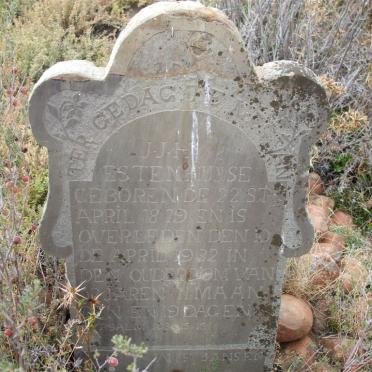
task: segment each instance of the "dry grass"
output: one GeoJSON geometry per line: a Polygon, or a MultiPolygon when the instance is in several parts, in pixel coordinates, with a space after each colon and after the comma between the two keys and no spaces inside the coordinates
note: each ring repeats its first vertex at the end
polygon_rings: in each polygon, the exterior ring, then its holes
{"type": "Polygon", "coordinates": [[[240,20],[239,25],[248,50],[254,63],[259,65],[273,60],[286,59],[295,60],[305,65],[320,75],[325,75],[345,88],[343,94],[333,98],[331,102],[333,108],[340,109],[346,106],[366,112],[367,106],[371,99],[370,85],[371,49],[370,29],[368,29],[370,3],[366,0],[326,1],[322,0],[282,0],[278,1],[264,0],[226,0],[219,2],[221,7],[229,9],[236,19],[240,20]]]}
{"type": "Polygon", "coordinates": [[[21,6],[22,2],[14,1],[10,4],[18,4],[18,6],[2,6],[4,36],[0,41],[0,48],[3,57],[17,65],[20,76],[30,79],[35,82],[45,69],[58,61],[74,59],[85,59],[93,61],[99,65],[105,65],[109,57],[114,40],[117,35],[127,22],[124,10],[120,5],[120,1],[101,0],[97,1],[83,0],[76,1],[72,0],[53,0],[27,1],[28,6],[21,6]]]}

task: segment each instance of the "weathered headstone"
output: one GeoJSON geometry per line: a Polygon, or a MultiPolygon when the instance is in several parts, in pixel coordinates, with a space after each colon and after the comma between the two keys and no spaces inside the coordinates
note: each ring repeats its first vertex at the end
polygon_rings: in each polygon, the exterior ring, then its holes
{"type": "Polygon", "coordinates": [[[327,122],[326,97],[312,72],[294,62],[278,61],[257,68],[250,62],[236,27],[219,11],[193,2],[165,3],[148,6],[132,19],[117,41],[107,68],[99,68],[85,61],[60,62],[46,71],[34,89],[30,104],[31,125],[37,140],[49,150],[50,192],[40,231],[41,246],[53,255],[66,258],[69,280],[75,285],[85,281],[85,296],[101,294],[105,309],[97,326],[97,348],[110,351],[112,334],[130,335],[135,343],[144,342],[150,347],[144,363],[157,356],[151,371],[259,371],[270,370],[274,353],[276,327],[285,258],[306,253],[313,241],[313,230],[308,221],[305,206],[309,150],[327,122]]]}

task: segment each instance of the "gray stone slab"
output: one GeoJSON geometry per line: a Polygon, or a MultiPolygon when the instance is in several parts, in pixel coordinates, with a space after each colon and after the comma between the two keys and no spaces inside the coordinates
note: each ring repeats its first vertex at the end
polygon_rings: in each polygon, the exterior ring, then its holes
{"type": "Polygon", "coordinates": [[[313,229],[308,220],[305,207],[309,149],[326,125],[328,116],[325,93],[311,71],[291,61],[277,61],[256,68],[250,62],[239,34],[234,25],[220,11],[192,2],[159,2],[144,9],[134,17],[118,38],[107,68],[99,68],[85,61],[60,62],[46,71],[34,88],[30,104],[30,121],[37,141],[48,148],[50,184],[48,199],[40,229],[41,246],[51,254],[66,258],[69,280],[75,285],[85,281],[85,296],[101,294],[105,309],[97,326],[95,344],[101,350],[111,350],[111,336],[120,333],[130,336],[136,342],[144,342],[150,347],[144,363],[158,357],[150,371],[267,371],[271,369],[275,348],[276,325],[286,258],[307,253],[313,241],[313,229]]]}

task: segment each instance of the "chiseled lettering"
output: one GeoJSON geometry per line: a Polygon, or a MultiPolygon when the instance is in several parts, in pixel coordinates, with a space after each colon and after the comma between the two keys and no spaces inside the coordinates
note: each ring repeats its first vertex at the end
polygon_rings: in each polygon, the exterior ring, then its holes
{"type": "Polygon", "coordinates": [[[174,102],[176,99],[176,95],[174,94],[174,90],[175,90],[173,86],[161,86],[159,90],[159,95],[162,101],[165,102],[174,102]]]}
{"type": "Polygon", "coordinates": [[[147,105],[147,101],[152,104],[157,104],[159,103],[154,97],[150,89],[152,89],[148,87],[144,89],[143,94],[142,100],[140,106],[144,106],[147,105]]]}
{"type": "MultiPolygon", "coordinates": [[[[190,182],[193,176],[187,162],[187,155],[182,155],[182,159],[184,163],[175,166],[169,165],[145,165],[141,164],[127,165],[105,165],[104,170],[105,182],[126,182],[132,180],[139,182],[153,182],[157,183],[162,182],[170,183],[179,182],[190,182]]],[[[241,183],[250,183],[250,175],[251,167],[235,166],[231,166],[227,168],[213,165],[202,165],[195,168],[194,174],[200,182],[219,182],[234,183],[234,185],[241,183]]],[[[141,159],[157,159],[173,157],[167,149],[167,142],[161,142],[156,145],[148,142],[143,153],[137,155],[141,159]]],[[[85,155],[82,153],[76,155],[76,160],[85,164],[85,155]]],[[[180,149],[176,151],[187,151],[180,149]]],[[[235,188],[228,188],[230,190],[235,188]]],[[[244,201],[243,199],[238,201],[244,201]]]]}
{"type": "Polygon", "coordinates": [[[107,128],[109,122],[110,124],[111,122],[110,113],[105,110],[102,110],[104,111],[98,113],[94,118],[93,120],[93,124],[97,129],[101,129],[102,130],[107,128]]]}
{"type": "Polygon", "coordinates": [[[138,97],[133,94],[127,94],[123,96],[122,96],[120,100],[124,102],[127,106],[129,109],[129,111],[132,111],[137,108],[139,104],[139,102],[138,97]]]}
{"type": "Polygon", "coordinates": [[[110,103],[107,107],[107,109],[110,113],[112,117],[116,119],[122,115],[123,114],[122,107],[119,106],[117,102],[113,101],[115,102],[110,103]]]}
{"type": "Polygon", "coordinates": [[[234,268],[236,275],[236,280],[241,281],[249,281],[253,279],[251,278],[255,278],[257,281],[259,278],[259,269],[256,267],[248,267],[242,268],[236,267],[234,268]]]}
{"type": "Polygon", "coordinates": [[[183,307],[183,318],[204,318],[217,317],[230,318],[249,317],[250,313],[248,309],[243,306],[238,305],[234,304],[210,305],[194,305],[188,304],[183,307]]]}

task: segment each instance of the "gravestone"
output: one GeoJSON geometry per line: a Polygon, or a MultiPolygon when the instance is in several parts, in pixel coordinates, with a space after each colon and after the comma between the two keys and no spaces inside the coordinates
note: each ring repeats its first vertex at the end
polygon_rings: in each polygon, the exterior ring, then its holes
{"type": "Polygon", "coordinates": [[[85,282],[84,296],[89,297],[102,293],[101,300],[105,308],[97,325],[95,345],[103,354],[111,350],[111,338],[115,333],[130,336],[135,343],[143,342],[150,348],[142,364],[157,358],[150,370],[159,372],[230,371],[270,371],[272,364],[285,258],[306,253],[313,242],[313,230],[308,221],[305,207],[309,150],[327,123],[326,95],[312,72],[294,62],[278,61],[255,67],[249,59],[238,31],[222,12],[194,2],[160,2],[145,8],[133,18],[117,40],[107,68],[99,68],[86,61],[71,61],[58,63],[46,71],[34,88],[30,104],[30,120],[35,137],[49,152],[49,195],[40,230],[41,247],[53,255],[66,258],[68,276],[73,286],[85,282]]]}

